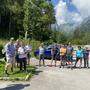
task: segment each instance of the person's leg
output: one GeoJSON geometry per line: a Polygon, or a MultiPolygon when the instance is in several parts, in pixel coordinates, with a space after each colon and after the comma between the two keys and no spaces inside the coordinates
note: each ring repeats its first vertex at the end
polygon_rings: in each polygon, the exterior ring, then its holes
{"type": "Polygon", "coordinates": [[[60,66],[61,68],[63,61],[63,56],[61,54],[60,60],[61,58],[60,66]]]}
{"type": "Polygon", "coordinates": [[[55,57],[55,68],[57,66],[58,54],[56,54],[55,57]]]}
{"type": "Polygon", "coordinates": [[[23,60],[24,69],[26,72],[26,66],[27,62],[25,57],[23,60]]]}
{"type": "Polygon", "coordinates": [[[70,55],[69,63],[71,66],[73,61],[72,60],[72,56],[70,55]]]}
{"type": "Polygon", "coordinates": [[[73,66],[73,56],[71,54],[71,63],[73,66]]]}
{"type": "Polygon", "coordinates": [[[62,57],[60,55],[60,61],[59,68],[61,68],[62,57]]]}
{"type": "Polygon", "coordinates": [[[22,71],[22,66],[23,68],[22,62],[23,64],[22,59],[20,59],[20,71],[22,71]]]}
{"type": "Polygon", "coordinates": [[[39,66],[41,66],[41,56],[39,54],[39,66]]]}
{"type": "Polygon", "coordinates": [[[84,58],[84,68],[86,68],[86,58],[84,58]]]}
{"type": "Polygon", "coordinates": [[[64,58],[64,66],[67,65],[67,58],[65,53],[64,58]]]}
{"type": "Polygon", "coordinates": [[[74,67],[76,67],[77,61],[78,63],[79,58],[77,56],[74,67]]]}
{"type": "Polygon", "coordinates": [[[62,58],[61,62],[61,66],[63,66],[64,60],[63,54],[61,57],[62,58]]]}
{"type": "Polygon", "coordinates": [[[89,68],[89,62],[88,57],[86,60],[87,68],[89,68]]]}
{"type": "Polygon", "coordinates": [[[16,67],[15,63],[16,65],[16,61],[14,57],[12,57],[11,60],[12,67],[11,68],[12,73],[14,71],[12,70],[16,67]]]}
{"type": "Polygon", "coordinates": [[[30,65],[30,54],[28,52],[27,57],[27,64],[30,65]]]}
{"type": "Polygon", "coordinates": [[[51,67],[54,59],[54,55],[52,55],[51,63],[51,67]]]}
{"type": "Polygon", "coordinates": [[[7,62],[6,60],[5,70],[5,74],[9,75],[8,72],[9,68],[10,70],[12,65],[11,62],[11,58],[6,57],[7,62]]]}
{"type": "Polygon", "coordinates": [[[71,55],[67,55],[67,61],[68,63],[66,64],[71,65],[71,55]]]}
{"type": "Polygon", "coordinates": [[[56,68],[57,56],[57,55],[55,55],[55,66],[56,68]]]}
{"type": "Polygon", "coordinates": [[[80,58],[80,64],[79,68],[81,68],[82,64],[82,58],[80,58]]]}
{"type": "Polygon", "coordinates": [[[43,56],[42,54],[43,66],[45,66],[44,54],[43,56]]]}
{"type": "Polygon", "coordinates": [[[9,70],[10,64],[8,63],[6,63],[5,68],[5,74],[9,75],[8,72],[8,68],[9,70]]]}

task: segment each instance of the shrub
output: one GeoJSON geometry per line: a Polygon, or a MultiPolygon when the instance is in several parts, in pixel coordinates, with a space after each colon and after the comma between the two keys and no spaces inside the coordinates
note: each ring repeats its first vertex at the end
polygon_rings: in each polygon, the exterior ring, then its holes
{"type": "Polygon", "coordinates": [[[0,44],[0,57],[2,57],[2,52],[3,46],[4,45],[0,44]]]}

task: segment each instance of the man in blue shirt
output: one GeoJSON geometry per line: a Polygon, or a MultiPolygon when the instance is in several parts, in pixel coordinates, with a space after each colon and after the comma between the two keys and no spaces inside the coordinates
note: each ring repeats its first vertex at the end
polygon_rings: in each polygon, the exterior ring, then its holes
{"type": "Polygon", "coordinates": [[[6,74],[8,74],[7,71],[9,68],[13,71],[13,66],[15,63],[15,51],[14,42],[14,38],[11,38],[9,44],[8,42],[5,46],[6,58],[5,73],[6,74]]]}
{"type": "Polygon", "coordinates": [[[76,61],[74,66],[75,68],[77,63],[80,59],[80,64],[79,68],[81,68],[83,55],[83,51],[81,47],[79,46],[78,45],[78,50],[76,52],[76,61]]]}

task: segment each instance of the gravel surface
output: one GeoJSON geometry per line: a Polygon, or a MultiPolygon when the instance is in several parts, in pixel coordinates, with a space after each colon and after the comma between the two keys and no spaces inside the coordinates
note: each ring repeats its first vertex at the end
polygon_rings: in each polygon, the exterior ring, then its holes
{"type": "MultiPolygon", "coordinates": [[[[90,90],[90,69],[83,69],[85,68],[79,69],[75,69],[73,70],[65,68],[61,68],[61,69],[58,67],[51,67],[45,66],[47,67],[37,67],[37,73],[30,81],[26,82],[10,82],[0,81],[0,90],[90,90]]],[[[35,60],[32,61],[35,62],[31,64],[37,64],[37,61],[35,60]]],[[[47,61],[47,63],[50,63],[50,61],[47,61]]]]}

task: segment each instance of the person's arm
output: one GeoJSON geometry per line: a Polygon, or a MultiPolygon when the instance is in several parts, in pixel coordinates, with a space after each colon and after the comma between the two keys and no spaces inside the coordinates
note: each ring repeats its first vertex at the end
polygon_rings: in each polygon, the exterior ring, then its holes
{"type": "Polygon", "coordinates": [[[9,48],[9,44],[8,44],[6,45],[5,46],[5,51],[8,56],[12,56],[9,48]]]}
{"type": "Polygon", "coordinates": [[[19,47],[18,50],[18,54],[22,54],[21,53],[20,51],[21,51],[19,47]]]}

